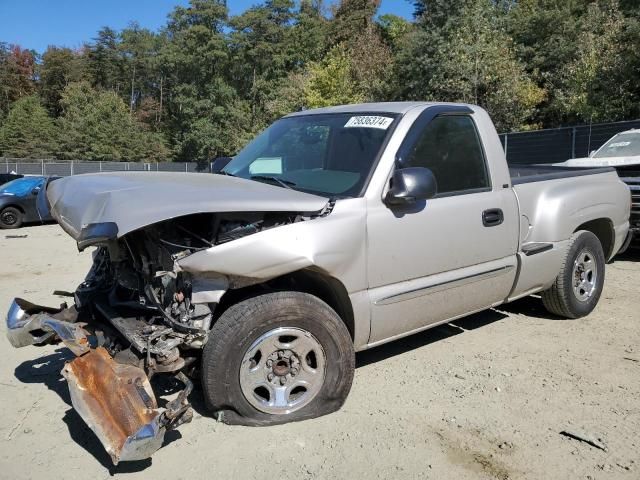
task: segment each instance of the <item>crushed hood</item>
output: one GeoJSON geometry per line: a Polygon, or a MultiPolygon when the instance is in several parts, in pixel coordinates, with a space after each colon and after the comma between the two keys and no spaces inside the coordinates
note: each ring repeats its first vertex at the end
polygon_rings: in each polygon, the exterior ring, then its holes
{"type": "Polygon", "coordinates": [[[313,212],[321,210],[327,203],[326,198],[260,182],[222,175],[161,172],[114,172],[71,176],[52,182],[47,189],[47,197],[52,215],[67,233],[77,240],[85,227],[92,224],[116,224],[117,236],[121,237],[132,231],[161,221],[196,213],[248,212],[252,211],[271,212],[313,212]]]}

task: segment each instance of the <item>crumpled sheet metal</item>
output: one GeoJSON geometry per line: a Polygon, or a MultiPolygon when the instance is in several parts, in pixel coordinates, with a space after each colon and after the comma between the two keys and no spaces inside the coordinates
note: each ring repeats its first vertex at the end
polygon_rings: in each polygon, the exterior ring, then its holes
{"type": "Polygon", "coordinates": [[[73,406],[87,424],[95,433],[116,465],[121,461],[140,460],[148,458],[162,445],[166,429],[161,424],[161,414],[157,409],[157,403],[146,374],[140,368],[115,362],[104,348],[99,347],[67,363],[61,373],[67,380],[73,406]]]}
{"type": "Polygon", "coordinates": [[[21,298],[14,298],[10,306],[6,316],[6,331],[7,337],[13,347],[18,348],[36,344],[36,345],[43,344],[51,340],[56,333],[50,329],[43,329],[43,322],[49,319],[74,323],[77,317],[77,312],[72,308],[53,308],[37,305],[21,298]]]}
{"type": "Polygon", "coordinates": [[[361,199],[354,199],[355,203],[350,200],[336,204],[330,215],[308,221],[297,222],[268,229],[196,252],[177,261],[179,268],[198,277],[212,275],[225,276],[230,279],[236,278],[263,281],[309,267],[315,267],[342,281],[348,292],[361,290],[367,287],[366,270],[366,257],[361,242],[361,232],[365,227],[365,218],[366,207],[361,199]]]}
{"type": "Polygon", "coordinates": [[[62,340],[66,347],[70,349],[76,356],[80,356],[90,351],[90,345],[87,337],[88,333],[84,329],[85,323],[71,323],[48,317],[41,321],[41,324],[43,329],[52,331],[62,340]]]}

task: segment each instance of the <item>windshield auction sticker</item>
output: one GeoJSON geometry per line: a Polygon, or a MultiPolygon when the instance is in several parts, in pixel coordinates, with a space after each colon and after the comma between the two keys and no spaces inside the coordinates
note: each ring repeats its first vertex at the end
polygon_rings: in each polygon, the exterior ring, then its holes
{"type": "Polygon", "coordinates": [[[349,119],[343,128],[374,128],[386,130],[390,126],[394,119],[389,117],[377,116],[354,116],[349,119]]]}

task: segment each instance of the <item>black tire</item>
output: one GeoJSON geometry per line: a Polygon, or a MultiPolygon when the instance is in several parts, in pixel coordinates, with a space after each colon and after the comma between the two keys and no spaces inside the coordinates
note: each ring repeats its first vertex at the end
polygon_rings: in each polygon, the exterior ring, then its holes
{"type": "Polygon", "coordinates": [[[574,319],[588,315],[596,307],[602,292],[605,276],[605,258],[601,243],[595,234],[587,231],[579,231],[574,233],[570,240],[566,255],[558,275],[553,285],[542,293],[543,304],[549,312],[565,318],[574,319]],[[578,293],[574,289],[574,266],[579,257],[584,251],[592,257],[596,267],[596,276],[592,293],[588,298],[580,300],[578,293]]]}
{"type": "Polygon", "coordinates": [[[202,367],[202,385],[205,402],[208,410],[226,423],[258,426],[279,424],[313,418],[337,411],[343,404],[351,388],[355,367],[355,356],[353,343],[348,330],[335,311],[317,297],[305,293],[285,291],[265,294],[250,298],[232,306],[222,314],[213,326],[203,352],[202,367]],[[326,356],[322,386],[309,403],[290,413],[271,414],[261,411],[249,402],[243,393],[240,381],[240,370],[244,356],[257,339],[277,328],[301,328],[311,334],[321,346],[326,356]]]}
{"type": "Polygon", "coordinates": [[[16,229],[21,227],[23,223],[23,213],[18,209],[14,207],[5,207],[0,213],[0,228],[5,229],[16,229]]]}

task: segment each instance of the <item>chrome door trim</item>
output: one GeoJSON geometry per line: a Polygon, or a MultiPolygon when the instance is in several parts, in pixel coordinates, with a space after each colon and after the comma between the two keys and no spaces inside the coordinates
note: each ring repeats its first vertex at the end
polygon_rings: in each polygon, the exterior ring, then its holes
{"type": "Polygon", "coordinates": [[[399,293],[388,296],[374,302],[375,305],[387,305],[411,299],[448,289],[466,285],[502,275],[510,272],[515,269],[515,265],[507,265],[498,268],[448,281],[422,287],[412,289],[399,293]]]}

